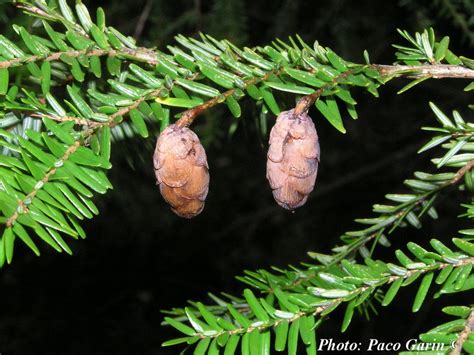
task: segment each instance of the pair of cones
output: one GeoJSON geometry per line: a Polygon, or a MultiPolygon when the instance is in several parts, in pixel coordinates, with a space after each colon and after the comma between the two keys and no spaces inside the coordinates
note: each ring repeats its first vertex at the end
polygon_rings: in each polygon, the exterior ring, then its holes
{"type": "MultiPolygon", "coordinates": [[[[280,113],[270,133],[269,146],[267,157],[267,178],[271,186],[274,198],[279,205],[289,210],[293,210],[304,205],[307,200],[309,193],[313,190],[316,179],[320,155],[318,136],[313,122],[307,113],[295,114],[293,110],[280,113]]],[[[172,124],[165,129],[158,138],[153,158],[157,182],[163,197],[177,215],[186,218],[191,218],[197,215],[203,210],[209,187],[209,169],[205,151],[196,134],[188,128],[172,124]]]]}

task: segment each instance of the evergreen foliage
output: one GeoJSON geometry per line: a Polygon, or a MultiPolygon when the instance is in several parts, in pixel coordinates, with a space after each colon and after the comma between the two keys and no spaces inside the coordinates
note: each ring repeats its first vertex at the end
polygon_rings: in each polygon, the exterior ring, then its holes
{"type": "MultiPolygon", "coordinates": [[[[261,131],[266,134],[267,116],[281,113],[280,94],[295,97],[295,111],[304,112],[313,106],[338,131],[346,133],[344,120],[358,118],[353,91],[361,90],[378,97],[378,89],[393,78],[406,77],[412,79],[399,94],[430,78],[474,79],[474,60],[454,54],[449,48],[449,37],[437,38],[432,28],[413,35],[400,30],[404,43],[395,45],[397,65],[373,64],[365,51],[363,63],[353,63],[342,58],[331,49],[316,42],[310,45],[297,36],[252,48],[237,46],[227,39],[220,39],[204,34],[191,38],[177,35],[175,44],[167,46],[167,52],[138,46],[134,39],[107,25],[104,11],[100,7],[94,17],[80,0],[72,6],[64,0],[52,1],[37,0],[33,2],[16,2],[16,6],[36,18],[32,31],[20,25],[12,25],[17,37],[0,36],[0,266],[12,263],[16,243],[22,241],[38,256],[41,250],[37,243],[41,240],[57,251],[72,254],[67,238],[86,238],[80,222],[100,213],[93,201],[96,194],[104,194],[113,187],[108,178],[112,142],[129,137],[154,135],[176,121],[183,126],[190,126],[199,114],[218,105],[226,106],[234,118],[229,134],[240,125],[241,101],[246,97],[258,106],[261,131]]],[[[373,205],[374,217],[355,219],[364,228],[344,233],[331,254],[309,253],[314,262],[283,269],[248,271],[239,279],[248,286],[240,295],[211,295],[212,303],[190,302],[189,306],[168,311],[164,321],[182,333],[180,337],[166,342],[165,346],[186,343],[196,354],[217,353],[269,354],[271,349],[296,354],[304,347],[309,355],[317,350],[317,330],[337,307],[346,308],[340,331],[345,332],[356,312],[366,314],[378,304],[388,307],[401,287],[412,287],[420,281],[413,293],[413,312],[417,312],[432,289],[436,289],[435,298],[474,289],[474,258],[473,229],[460,230],[456,238],[432,239],[429,246],[408,241],[405,251],[395,250],[394,261],[376,259],[375,252],[378,245],[388,247],[398,227],[420,227],[425,215],[437,219],[436,203],[440,195],[462,190],[466,212],[461,218],[473,218],[474,125],[455,110],[450,117],[434,104],[429,103],[438,124],[424,129],[434,132],[434,137],[418,151],[423,153],[435,147],[444,148],[443,155],[431,158],[435,168],[429,172],[416,171],[413,178],[403,181],[409,192],[385,195],[390,202],[373,205]]],[[[473,332],[474,308],[468,305],[447,307],[442,311],[459,318],[420,335],[421,340],[455,344],[455,351],[473,352],[473,332]]],[[[216,17],[222,10],[222,2],[216,2],[213,10],[216,17]]],[[[228,2],[238,10],[240,2],[228,2]]],[[[474,90],[472,81],[464,91],[474,90]]]]}

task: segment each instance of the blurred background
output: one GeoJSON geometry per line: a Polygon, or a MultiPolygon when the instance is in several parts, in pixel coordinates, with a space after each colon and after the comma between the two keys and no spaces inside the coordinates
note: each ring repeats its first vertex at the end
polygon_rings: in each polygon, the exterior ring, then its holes
{"type": "MultiPolygon", "coordinates": [[[[179,219],[168,209],[155,185],[151,158],[155,138],[123,141],[113,146],[113,169],[109,175],[115,189],[96,201],[102,214],[84,224],[89,237],[83,241],[69,241],[75,256],[62,255],[44,247],[39,259],[18,242],[13,264],[0,271],[0,350],[1,354],[103,354],[176,354],[179,348],[162,349],[160,344],[178,333],[160,325],[163,317],[159,310],[185,305],[187,300],[207,300],[206,292],[238,292],[244,287],[233,277],[247,270],[307,262],[306,251],[329,252],[344,231],[357,228],[353,218],[370,217],[372,203],[383,202],[385,193],[407,191],[401,183],[416,170],[433,171],[430,153],[417,156],[416,151],[430,136],[419,127],[435,123],[427,102],[431,100],[448,113],[455,108],[465,114],[469,96],[461,90],[467,83],[461,80],[427,81],[400,96],[395,93],[408,82],[397,80],[382,88],[379,99],[355,90],[359,113],[357,122],[345,117],[346,135],[340,134],[314,111],[310,111],[319,133],[322,156],[316,188],[307,204],[292,214],[275,205],[265,177],[267,137],[257,124],[258,112],[252,102],[244,99],[241,121],[234,135],[229,138],[228,131],[233,119],[225,108],[215,108],[199,118],[193,126],[206,146],[211,173],[211,185],[204,213],[192,220],[179,219]]],[[[373,63],[391,64],[394,57],[392,43],[403,43],[396,28],[418,31],[432,25],[439,36],[449,35],[454,53],[472,57],[474,42],[474,2],[470,0],[309,1],[297,0],[254,1],[242,0],[155,0],[85,1],[93,14],[97,5],[105,8],[108,22],[123,32],[136,37],[140,44],[165,50],[175,34],[196,35],[200,30],[245,46],[265,45],[277,37],[284,39],[298,32],[309,43],[317,40],[350,61],[363,62],[362,51],[367,48],[373,63]]],[[[402,290],[398,302],[389,309],[378,308],[379,316],[368,320],[361,316],[354,319],[347,336],[338,334],[343,314],[336,312],[320,331],[318,338],[330,337],[342,341],[350,339],[367,344],[370,338],[404,342],[443,320],[439,311],[444,304],[443,298],[434,302],[428,300],[415,319],[410,310],[414,289],[402,290]]],[[[444,198],[438,210],[443,219],[437,221],[425,220],[422,230],[400,229],[390,237],[395,247],[402,247],[410,239],[422,243],[433,237],[448,239],[460,228],[460,196],[444,198]]],[[[11,22],[30,22],[7,1],[0,4],[0,33],[12,36],[11,22]]],[[[290,108],[294,103],[294,96],[280,97],[281,107],[290,108]]],[[[380,248],[376,256],[390,258],[392,253],[380,248]]]]}

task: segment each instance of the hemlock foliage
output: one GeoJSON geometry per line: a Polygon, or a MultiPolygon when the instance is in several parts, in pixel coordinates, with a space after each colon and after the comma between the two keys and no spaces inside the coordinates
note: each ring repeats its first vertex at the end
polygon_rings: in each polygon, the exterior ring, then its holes
{"type": "MultiPolygon", "coordinates": [[[[36,18],[33,31],[14,24],[15,38],[0,37],[0,266],[13,262],[16,243],[25,243],[35,254],[40,255],[39,243],[45,243],[59,252],[72,253],[67,238],[86,238],[80,222],[100,213],[92,200],[112,188],[106,172],[110,167],[111,142],[138,135],[149,139],[178,117],[190,125],[199,113],[218,105],[225,105],[235,118],[228,133],[233,133],[240,123],[241,109],[239,101],[253,100],[261,113],[256,119],[266,135],[266,117],[279,114],[282,107],[274,93],[279,92],[298,98],[297,106],[307,110],[311,105],[340,132],[346,133],[344,120],[358,118],[352,91],[363,90],[377,97],[379,88],[392,79],[403,76],[412,79],[399,93],[431,78],[474,78],[474,60],[454,54],[449,48],[449,37],[437,38],[432,28],[413,35],[400,30],[403,44],[395,44],[397,65],[372,64],[368,53],[364,52],[365,63],[351,63],[317,42],[310,46],[297,35],[286,42],[278,39],[266,46],[240,48],[229,41],[202,34],[197,39],[176,35],[176,43],[168,46],[166,52],[138,46],[132,38],[107,25],[104,11],[99,8],[93,17],[82,2],[50,1],[37,0],[33,2],[17,2],[15,6],[36,18]]],[[[427,246],[408,241],[405,249],[393,251],[395,262],[379,260],[375,257],[376,246],[390,247],[390,240],[399,227],[419,227],[428,218],[438,218],[436,206],[439,195],[461,190],[466,213],[460,218],[474,218],[472,194],[474,187],[474,124],[454,110],[450,116],[434,103],[429,103],[433,113],[433,127],[423,127],[433,133],[433,138],[420,149],[419,153],[429,154],[431,148],[443,147],[443,155],[431,157],[434,167],[428,172],[415,171],[413,178],[403,181],[408,193],[386,195],[388,202],[373,205],[374,217],[355,219],[363,228],[344,233],[331,254],[309,253],[314,262],[283,269],[248,271],[239,279],[247,285],[241,295],[211,295],[212,304],[191,301],[188,307],[167,311],[165,322],[182,334],[163,345],[185,344],[197,354],[235,353],[268,354],[273,349],[295,354],[304,350],[309,354],[317,352],[317,330],[336,308],[346,308],[340,331],[347,331],[354,314],[371,312],[377,304],[389,306],[402,286],[413,288],[413,312],[418,311],[433,288],[435,298],[473,289],[474,229],[460,230],[456,238],[432,239],[427,246]]],[[[453,305],[442,310],[458,319],[420,334],[421,341],[447,343],[446,350],[474,352],[473,305],[453,305]]],[[[474,89],[472,81],[464,90],[474,89]]]]}

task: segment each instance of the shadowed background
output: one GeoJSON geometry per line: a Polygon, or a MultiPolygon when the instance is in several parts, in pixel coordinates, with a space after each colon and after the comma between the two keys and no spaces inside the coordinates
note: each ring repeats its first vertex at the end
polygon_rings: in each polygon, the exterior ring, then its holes
{"type": "MultiPolygon", "coordinates": [[[[379,99],[354,90],[360,117],[357,122],[345,117],[346,135],[341,135],[314,111],[310,111],[319,134],[321,147],[320,173],[312,197],[304,207],[291,214],[275,205],[265,177],[267,138],[255,124],[258,113],[252,102],[243,99],[243,112],[238,130],[229,139],[228,130],[233,118],[225,108],[216,108],[200,117],[193,126],[206,147],[211,172],[211,185],[204,212],[191,221],[175,217],[161,198],[155,184],[152,165],[154,138],[123,141],[113,146],[113,168],[109,176],[115,189],[97,201],[101,214],[84,225],[88,234],[87,240],[69,242],[75,256],[60,255],[44,246],[40,259],[17,242],[14,263],[0,272],[0,352],[4,354],[63,353],[68,354],[103,353],[128,354],[133,353],[178,354],[178,348],[162,349],[160,343],[179,333],[161,326],[161,310],[183,305],[190,299],[206,300],[206,292],[237,292],[244,287],[234,277],[246,269],[266,268],[309,261],[305,251],[329,252],[344,231],[357,228],[352,219],[371,216],[371,204],[382,201],[385,193],[406,191],[401,183],[416,170],[432,171],[429,154],[416,155],[417,150],[430,136],[418,129],[435,121],[427,105],[429,99],[448,112],[455,108],[463,113],[469,96],[461,90],[467,84],[460,80],[428,81],[400,96],[395,93],[407,82],[399,80],[381,88],[379,99]]],[[[450,35],[453,52],[470,56],[474,41],[473,25],[462,21],[474,18],[473,1],[356,1],[340,0],[328,2],[295,0],[249,1],[122,0],[122,1],[84,1],[92,10],[99,5],[105,7],[108,23],[137,38],[142,45],[166,49],[176,34],[194,35],[201,31],[248,46],[260,45],[297,33],[310,43],[317,39],[323,46],[328,46],[346,59],[362,63],[362,51],[367,48],[373,62],[389,64],[394,60],[392,43],[403,43],[395,28],[417,31],[433,24],[439,36],[450,35]]],[[[434,303],[429,298],[415,319],[410,313],[413,290],[402,290],[398,302],[388,309],[378,308],[380,316],[369,320],[356,316],[347,336],[338,334],[343,315],[336,311],[317,336],[343,341],[350,339],[367,344],[370,337],[404,342],[441,321],[429,316],[438,313],[444,304],[442,299],[434,303]]],[[[456,198],[444,198],[438,211],[446,219],[425,222],[422,230],[402,229],[390,237],[395,247],[402,247],[409,239],[423,243],[430,238],[448,239],[460,228],[455,216],[462,212],[456,198]]],[[[12,33],[9,23],[15,21],[28,25],[29,21],[5,1],[0,6],[1,33],[12,33]]],[[[279,96],[281,107],[290,108],[294,102],[294,96],[279,96]]],[[[393,254],[377,248],[379,258],[393,254]]],[[[269,128],[274,117],[269,117],[269,128]]]]}

